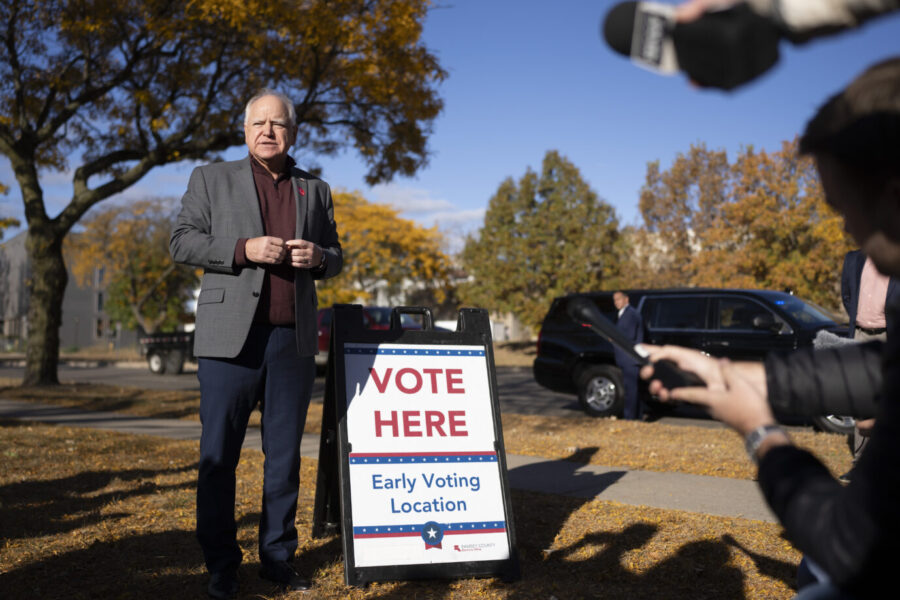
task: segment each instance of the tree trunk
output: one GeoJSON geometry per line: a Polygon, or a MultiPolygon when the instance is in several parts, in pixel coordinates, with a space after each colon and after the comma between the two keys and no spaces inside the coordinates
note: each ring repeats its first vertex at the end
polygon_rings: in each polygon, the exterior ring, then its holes
{"type": "Polygon", "coordinates": [[[55,234],[50,226],[40,227],[29,228],[26,246],[31,265],[29,285],[28,332],[25,372],[23,386],[46,385],[55,385],[59,383],[57,374],[60,340],[59,334],[62,317],[62,304],[67,281],[67,273],[62,254],[63,236],[55,234]]]}

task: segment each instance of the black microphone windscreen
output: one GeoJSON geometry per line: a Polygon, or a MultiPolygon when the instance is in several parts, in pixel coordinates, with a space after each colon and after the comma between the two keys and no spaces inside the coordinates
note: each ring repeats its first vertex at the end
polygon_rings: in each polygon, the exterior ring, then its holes
{"type": "Polygon", "coordinates": [[[638,2],[632,1],[617,3],[607,14],[603,26],[603,35],[608,45],[617,52],[627,57],[631,55],[631,49],[635,18],[638,2]]]}
{"type": "Polygon", "coordinates": [[[577,297],[569,300],[567,304],[567,312],[572,319],[581,323],[586,323],[602,328],[604,325],[602,315],[594,304],[590,301],[584,298],[577,297]]]}
{"type": "Polygon", "coordinates": [[[647,360],[645,356],[640,355],[635,349],[634,344],[614,323],[604,316],[595,303],[584,297],[577,297],[568,299],[567,308],[568,315],[577,322],[589,325],[594,331],[604,337],[611,343],[630,356],[640,364],[646,364],[647,360]]]}

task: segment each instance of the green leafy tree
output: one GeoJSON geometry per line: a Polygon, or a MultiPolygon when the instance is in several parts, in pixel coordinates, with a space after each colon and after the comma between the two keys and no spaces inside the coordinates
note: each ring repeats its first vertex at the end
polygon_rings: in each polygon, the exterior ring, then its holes
{"type": "Polygon", "coordinates": [[[197,274],[192,268],[175,264],[168,251],[168,242],[175,219],[174,203],[158,199],[149,199],[122,206],[113,205],[90,213],[82,222],[83,230],[69,237],[67,253],[75,279],[83,286],[90,281],[96,267],[101,264],[108,278],[104,306],[104,310],[111,318],[129,328],[137,327],[150,334],[161,328],[173,329],[180,323],[185,312],[185,305],[200,282],[197,274]]]}
{"type": "Polygon", "coordinates": [[[618,222],[613,208],[599,197],[582,178],[578,169],[556,151],[548,151],[544,158],[540,175],[528,169],[518,182],[508,179],[501,184],[489,203],[484,222],[477,235],[468,237],[461,255],[462,264],[473,280],[460,288],[460,295],[464,302],[515,315],[526,325],[536,329],[554,297],[568,293],[616,286],[617,281],[619,244],[618,222]]]}
{"type": "Polygon", "coordinates": [[[428,0],[165,0],[1,0],[0,5],[0,151],[9,159],[22,197],[28,233],[27,248],[32,268],[24,385],[56,383],[62,300],[67,280],[62,250],[64,236],[92,206],[138,182],[154,167],[183,160],[207,160],[242,141],[242,105],[259,87],[272,86],[290,95],[297,104],[298,146],[310,153],[333,153],[352,146],[367,163],[369,183],[388,180],[396,173],[412,174],[425,163],[431,124],[442,108],[435,87],[446,75],[420,38],[428,0]],[[57,216],[48,216],[38,175],[40,170],[71,173],[72,196],[57,216]]]}

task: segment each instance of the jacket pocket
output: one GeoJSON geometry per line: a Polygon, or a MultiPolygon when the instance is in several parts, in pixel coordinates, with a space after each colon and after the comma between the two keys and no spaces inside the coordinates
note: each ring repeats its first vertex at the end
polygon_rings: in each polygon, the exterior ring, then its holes
{"type": "Polygon", "coordinates": [[[214,303],[220,303],[224,301],[225,288],[215,288],[211,289],[201,290],[197,302],[198,306],[200,305],[214,303]]]}

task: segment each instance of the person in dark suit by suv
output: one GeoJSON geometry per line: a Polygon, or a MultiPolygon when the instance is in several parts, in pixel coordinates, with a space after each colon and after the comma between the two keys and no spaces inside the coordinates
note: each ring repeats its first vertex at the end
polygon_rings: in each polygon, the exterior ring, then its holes
{"type": "MultiPolygon", "coordinates": [[[[630,356],[618,348],[614,347],[616,365],[622,370],[625,395],[625,401],[623,415],[625,420],[640,420],[643,416],[643,408],[638,391],[638,377],[640,365],[630,356]]],[[[643,342],[643,326],[641,317],[637,310],[630,305],[628,295],[621,291],[616,291],[613,295],[613,302],[618,311],[617,328],[636,344],[643,342]]]]}

